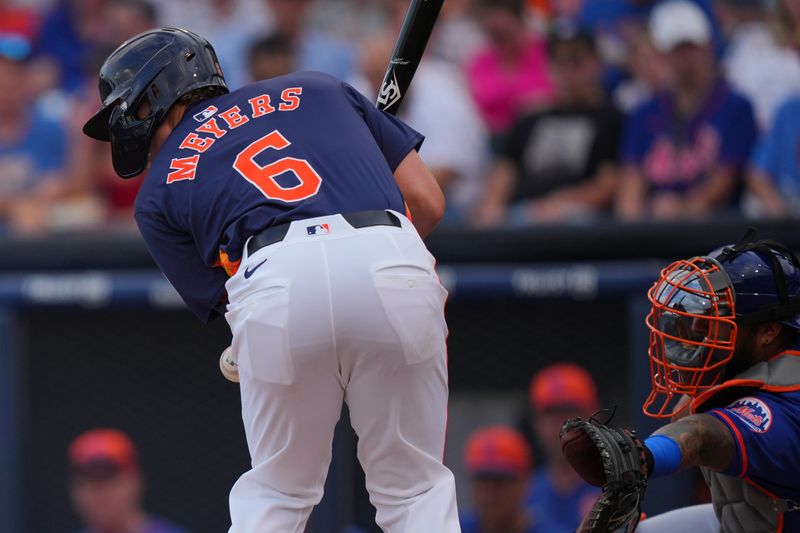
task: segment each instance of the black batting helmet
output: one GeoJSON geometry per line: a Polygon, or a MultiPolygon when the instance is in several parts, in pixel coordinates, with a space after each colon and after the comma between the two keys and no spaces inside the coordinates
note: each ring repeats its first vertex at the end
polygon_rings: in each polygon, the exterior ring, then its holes
{"type": "Polygon", "coordinates": [[[157,127],[162,123],[170,109],[180,97],[196,89],[207,87],[219,87],[221,93],[228,92],[215,52],[208,41],[189,31],[172,28],[161,28],[142,33],[125,42],[107,58],[100,70],[99,87],[103,108],[83,126],[83,132],[90,137],[111,143],[114,170],[123,178],[131,178],[141,173],[147,166],[151,141],[157,127]],[[137,111],[146,98],[150,106],[148,116],[137,118],[137,111]]]}

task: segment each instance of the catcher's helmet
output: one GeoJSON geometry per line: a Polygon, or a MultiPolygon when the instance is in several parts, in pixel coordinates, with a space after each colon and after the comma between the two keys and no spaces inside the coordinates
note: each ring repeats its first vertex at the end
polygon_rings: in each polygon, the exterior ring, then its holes
{"type": "Polygon", "coordinates": [[[711,255],[720,262],[730,278],[736,296],[735,309],[737,324],[750,325],[768,321],[777,321],[800,331],[800,262],[794,254],[780,243],[764,240],[755,242],[726,247],[714,251],[711,255]]]}
{"type": "Polygon", "coordinates": [[[780,243],[764,240],[753,242],[749,233],[738,245],[719,248],[707,256],[678,261],[663,270],[659,279],[647,293],[652,306],[646,322],[651,333],[649,351],[653,388],[644,406],[645,413],[658,417],[670,417],[669,404],[682,394],[693,396],[725,380],[725,366],[733,358],[739,326],[748,326],[766,322],[779,322],[796,330],[800,329],[800,263],[793,253],[780,243]],[[662,404],[654,412],[650,410],[659,395],[665,396],[662,404]]]}
{"type": "Polygon", "coordinates": [[[107,58],[100,71],[99,86],[103,107],[83,126],[83,132],[93,138],[111,143],[114,170],[123,178],[131,178],[141,173],[147,166],[151,141],[157,127],[162,123],[171,107],[185,94],[202,87],[219,87],[221,92],[228,92],[215,52],[208,41],[189,31],[172,28],[161,28],[142,33],[125,42],[107,58]],[[146,98],[150,112],[142,118],[137,117],[137,111],[146,98]]]}

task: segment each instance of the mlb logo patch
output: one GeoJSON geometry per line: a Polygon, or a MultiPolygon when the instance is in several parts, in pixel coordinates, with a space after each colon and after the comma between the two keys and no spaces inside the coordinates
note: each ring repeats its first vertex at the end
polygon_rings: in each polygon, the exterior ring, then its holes
{"type": "Polygon", "coordinates": [[[211,105],[202,111],[194,115],[193,118],[198,122],[204,122],[214,115],[219,109],[215,106],[211,105]]]}
{"type": "Polygon", "coordinates": [[[329,224],[325,223],[326,224],[320,224],[307,227],[307,233],[309,236],[314,235],[325,235],[330,233],[329,224]]]}
{"type": "Polygon", "coordinates": [[[726,408],[735,415],[752,431],[758,433],[765,433],[771,426],[773,418],[771,410],[767,404],[758,398],[752,397],[744,397],[732,403],[726,408]]]}

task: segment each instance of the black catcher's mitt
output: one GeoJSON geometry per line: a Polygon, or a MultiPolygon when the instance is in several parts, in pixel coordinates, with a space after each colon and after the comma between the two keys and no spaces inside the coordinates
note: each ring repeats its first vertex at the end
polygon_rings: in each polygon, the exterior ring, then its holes
{"type": "Polygon", "coordinates": [[[643,443],[632,430],[611,428],[590,417],[588,422],[579,418],[565,421],[560,432],[562,451],[569,462],[579,475],[590,484],[603,488],[602,493],[582,523],[578,533],[611,533],[619,530],[632,533],[640,519],[642,502],[647,483],[647,463],[643,443]]]}

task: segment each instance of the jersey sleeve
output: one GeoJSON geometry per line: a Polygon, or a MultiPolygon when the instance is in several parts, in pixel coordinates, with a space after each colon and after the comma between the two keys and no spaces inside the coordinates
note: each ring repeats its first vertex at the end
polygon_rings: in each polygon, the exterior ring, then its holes
{"type": "Polygon", "coordinates": [[[424,136],[416,131],[399,119],[390,114],[376,108],[374,104],[355,89],[346,83],[342,82],[343,89],[351,103],[361,114],[373,137],[380,148],[393,173],[397,167],[412,150],[419,150],[424,140],[424,136]]]}
{"type": "Polygon", "coordinates": [[[719,419],[730,429],[736,443],[736,452],[733,462],[723,473],[732,476],[771,480],[780,479],[787,472],[800,472],[800,443],[794,436],[800,433],[800,403],[796,394],[773,394],[760,392],[750,396],[738,399],[726,407],[710,410],[709,414],[719,419]]]}
{"type": "Polygon", "coordinates": [[[219,307],[225,296],[225,282],[229,279],[222,268],[210,267],[204,263],[191,236],[171,228],[160,215],[137,211],[135,218],[140,231],[155,262],[191,310],[204,322],[208,322],[220,314],[219,307]]]}

